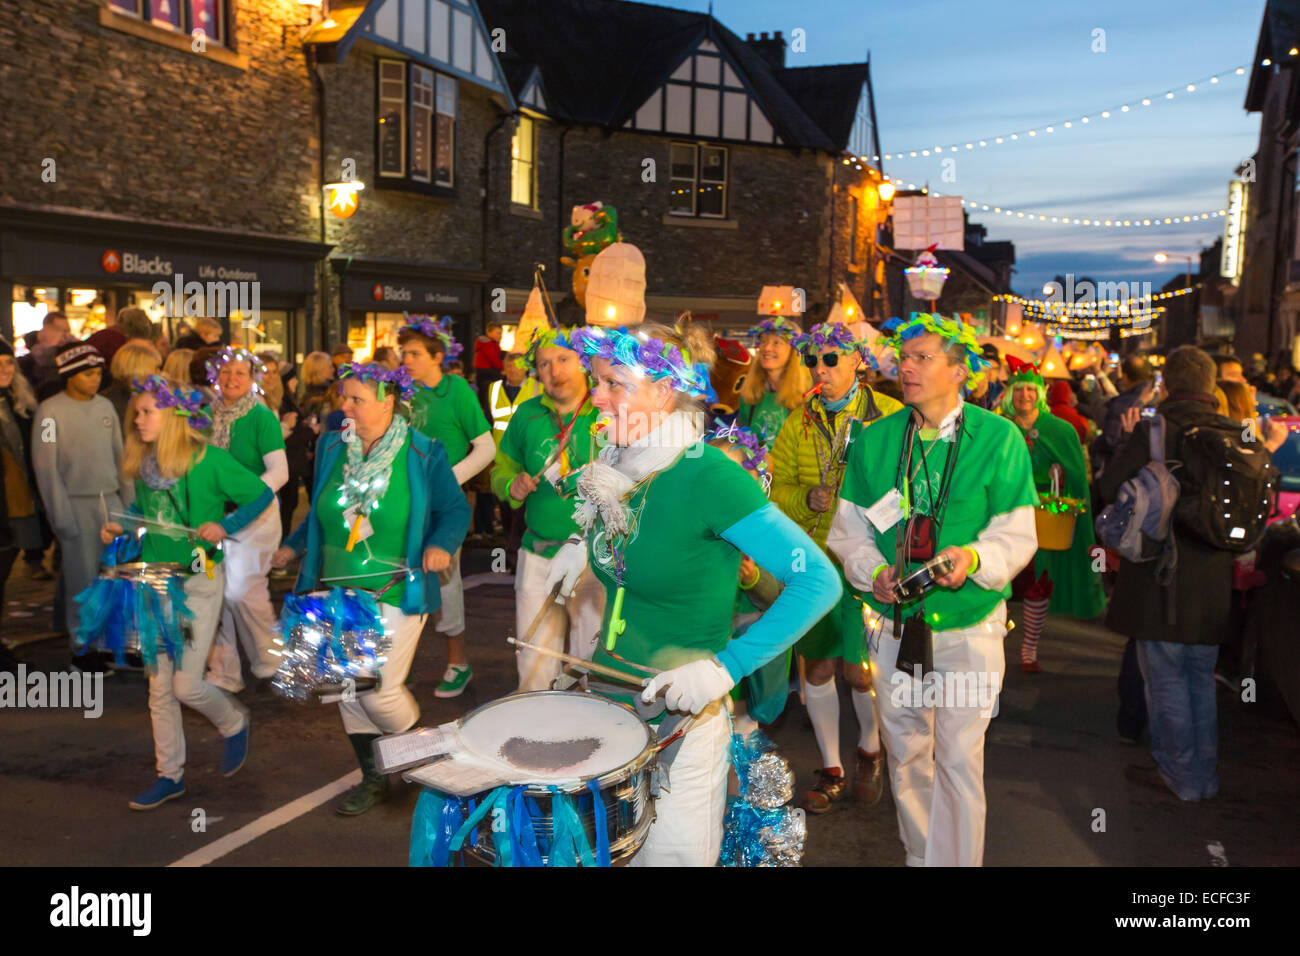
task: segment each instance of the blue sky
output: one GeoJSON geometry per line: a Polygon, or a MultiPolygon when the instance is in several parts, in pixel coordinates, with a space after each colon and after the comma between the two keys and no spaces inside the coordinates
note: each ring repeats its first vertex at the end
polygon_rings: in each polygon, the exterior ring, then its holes
{"type": "MultiPolygon", "coordinates": [[[[736,33],[805,30],[806,53],[786,52],[789,66],[861,61],[870,50],[881,146],[885,152],[945,146],[943,155],[884,161],[885,173],[948,194],[1050,217],[1148,218],[1210,212],[1225,207],[1228,179],[1257,146],[1259,117],[1243,110],[1247,76],[1234,76],[1232,68],[1251,65],[1265,0],[1090,0],[1088,4],[1055,0],[900,0],[891,4],[858,0],[714,0],[714,15],[736,33]],[[956,154],[955,183],[941,181],[949,145],[982,139],[992,145],[956,154]],[[1039,135],[995,147],[992,137],[1036,127],[1039,135]],[[1099,111],[1127,102],[1132,110],[1101,120],[1099,111]],[[1219,84],[1200,83],[1192,94],[1184,86],[1218,73],[1219,84]],[[1096,29],[1104,30],[1105,52],[1093,52],[1096,29]],[[1142,96],[1152,97],[1152,106],[1140,107],[1142,96]]],[[[1089,275],[1098,280],[1151,281],[1155,288],[1186,267],[1179,254],[1195,254],[1222,232],[1222,219],[1141,229],[1111,229],[1024,221],[977,211],[971,217],[988,225],[991,239],[1012,239],[1017,245],[1016,291],[1035,297],[1054,274],[1089,275]],[[1157,250],[1172,255],[1165,266],[1152,261],[1157,250]]],[[[704,12],[709,0],[660,0],[664,5],[704,12]]]]}

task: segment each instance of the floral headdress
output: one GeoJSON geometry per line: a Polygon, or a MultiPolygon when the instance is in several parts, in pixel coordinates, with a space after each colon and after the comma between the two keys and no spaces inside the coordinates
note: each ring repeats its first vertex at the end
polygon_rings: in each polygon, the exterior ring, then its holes
{"type": "Polygon", "coordinates": [[[1046,398],[1046,389],[1045,382],[1037,365],[1025,362],[1008,353],[1006,360],[1010,374],[1000,405],[1001,411],[1008,416],[1015,416],[1015,410],[1013,401],[1015,386],[1020,385],[1030,385],[1036,388],[1038,395],[1037,408],[1041,411],[1050,411],[1046,398]]]}
{"type": "Polygon", "coordinates": [[[536,372],[537,360],[540,350],[544,348],[555,347],[576,350],[576,346],[572,340],[572,334],[575,330],[575,327],[553,328],[548,326],[538,329],[531,341],[523,358],[517,361],[525,368],[536,372]]]}
{"type": "Polygon", "coordinates": [[[709,380],[709,367],[703,363],[691,363],[689,353],[658,338],[651,338],[643,341],[639,334],[630,332],[624,327],[613,329],[589,326],[575,329],[569,335],[572,346],[578,353],[585,368],[590,371],[592,357],[601,357],[615,364],[629,368],[655,381],[669,377],[672,389],[698,397],[707,397],[714,395],[709,380]]]}
{"type": "Polygon", "coordinates": [[[807,333],[796,336],[791,345],[802,354],[820,354],[828,349],[844,352],[861,351],[861,343],[855,339],[851,330],[842,323],[822,323],[813,326],[807,333]]]}
{"type": "Polygon", "coordinates": [[[441,320],[436,321],[429,314],[412,314],[403,312],[406,322],[398,333],[411,331],[442,342],[444,349],[444,365],[457,358],[463,350],[463,346],[457,342],[452,333],[453,321],[450,316],[443,316],[441,320]]]}
{"type": "Polygon", "coordinates": [[[882,329],[893,334],[888,342],[897,356],[903,341],[926,334],[937,334],[949,345],[958,344],[963,347],[965,365],[967,369],[966,388],[973,389],[984,379],[984,371],[991,364],[983,355],[972,329],[960,320],[946,319],[939,314],[914,313],[905,321],[899,318],[892,318],[883,323],[882,329]]]}
{"type": "Polygon", "coordinates": [[[248,364],[253,382],[253,392],[257,394],[263,394],[263,389],[260,383],[266,368],[263,362],[247,349],[240,347],[226,346],[219,352],[211,356],[207,361],[205,366],[207,373],[208,383],[216,386],[221,369],[230,362],[242,362],[248,364]]]}
{"type": "Polygon", "coordinates": [[[771,477],[768,467],[767,450],[760,438],[756,433],[734,421],[728,424],[721,419],[715,419],[712,428],[704,435],[702,440],[707,443],[725,440],[741,449],[743,456],[742,466],[758,475],[766,491],[770,487],[771,477]]]}
{"type": "Polygon", "coordinates": [[[763,319],[754,328],[750,329],[748,334],[756,340],[760,340],[764,335],[771,334],[777,335],[788,340],[794,339],[802,334],[801,328],[797,323],[782,316],[776,316],[763,319]]]}
{"type": "Polygon", "coordinates": [[[186,418],[190,427],[199,430],[207,429],[212,423],[210,410],[204,403],[202,393],[195,389],[191,389],[181,385],[174,385],[161,375],[155,374],[142,379],[133,379],[133,394],[149,393],[154,396],[159,408],[172,409],[174,414],[186,418]]]}
{"type": "Polygon", "coordinates": [[[397,390],[397,396],[403,403],[409,403],[414,396],[415,388],[409,372],[403,365],[394,370],[380,363],[344,363],[337,370],[340,394],[344,380],[354,378],[359,381],[376,383],[377,397],[382,401],[386,396],[386,386],[390,386],[397,390]]]}

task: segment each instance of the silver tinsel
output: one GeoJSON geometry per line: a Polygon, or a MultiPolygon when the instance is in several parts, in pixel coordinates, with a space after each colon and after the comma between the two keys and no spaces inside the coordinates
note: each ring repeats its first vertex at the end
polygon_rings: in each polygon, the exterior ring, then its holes
{"type": "Polygon", "coordinates": [[[272,681],[272,690],[284,698],[303,703],[321,694],[343,692],[347,678],[355,680],[377,676],[391,646],[391,638],[380,623],[380,627],[344,631],[340,636],[342,656],[338,657],[329,645],[331,635],[327,627],[299,623],[290,628],[286,640],[282,637],[281,664],[272,681]],[[323,642],[325,646],[324,655],[319,651],[323,642]]]}
{"type": "Polygon", "coordinates": [[[747,786],[745,796],[748,803],[761,809],[773,809],[789,802],[793,798],[794,776],[787,761],[773,750],[759,756],[751,763],[747,776],[747,786]]]}
{"type": "Polygon", "coordinates": [[[759,840],[763,848],[763,855],[757,866],[792,867],[801,865],[806,835],[806,819],[804,811],[798,808],[786,808],[779,821],[772,825],[762,827],[758,833],[759,840]]]}

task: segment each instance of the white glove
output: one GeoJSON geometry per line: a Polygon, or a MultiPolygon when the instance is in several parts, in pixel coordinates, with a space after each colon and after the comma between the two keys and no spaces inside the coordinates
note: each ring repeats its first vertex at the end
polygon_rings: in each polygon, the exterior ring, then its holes
{"type": "Polygon", "coordinates": [[[562,597],[571,597],[580,576],[587,566],[587,551],[585,542],[568,542],[559,549],[551,560],[544,586],[548,592],[554,588],[556,584],[562,582],[560,593],[562,597]]]}
{"type": "Polygon", "coordinates": [[[669,710],[688,712],[696,716],[711,703],[729,692],[735,683],[726,669],[713,658],[694,661],[683,666],[665,671],[655,676],[642,693],[642,702],[651,703],[661,690],[666,686],[665,702],[669,710]]]}

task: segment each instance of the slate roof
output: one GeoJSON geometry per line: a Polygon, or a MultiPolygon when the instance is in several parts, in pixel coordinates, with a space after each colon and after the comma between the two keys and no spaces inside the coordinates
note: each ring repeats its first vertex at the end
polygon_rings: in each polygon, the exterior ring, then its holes
{"type": "Polygon", "coordinates": [[[1268,0],[1264,12],[1248,89],[1244,106],[1249,112],[1263,110],[1269,84],[1276,66],[1265,67],[1260,64],[1266,58],[1285,67],[1295,68],[1300,56],[1292,57],[1288,52],[1294,48],[1300,48],[1300,0],[1268,0]]]}
{"type": "Polygon", "coordinates": [[[866,63],[819,68],[773,70],[747,42],[708,14],[619,0],[477,0],[489,30],[501,27],[505,32],[507,51],[498,54],[512,83],[526,81],[527,73],[520,64],[536,64],[541,70],[551,114],[573,122],[619,129],[704,37],[708,37],[730,57],[773,122],[774,128],[785,144],[840,153],[846,146],[862,83],[870,69],[866,63]],[[848,88],[857,77],[849,106],[848,88]]]}

